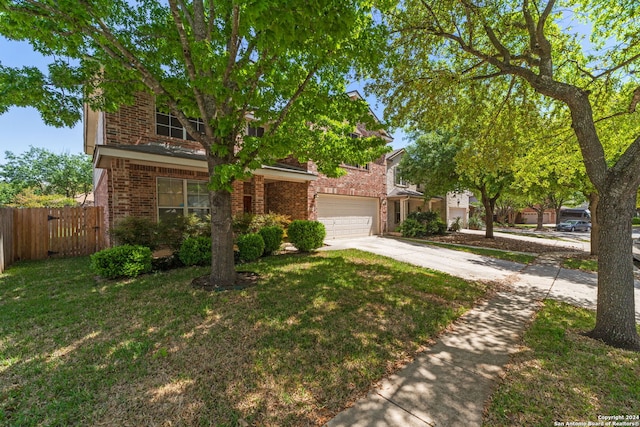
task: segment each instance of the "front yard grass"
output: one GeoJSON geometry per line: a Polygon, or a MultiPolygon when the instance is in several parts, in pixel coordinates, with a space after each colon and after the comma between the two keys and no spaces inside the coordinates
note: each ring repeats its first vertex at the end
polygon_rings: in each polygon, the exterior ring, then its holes
{"type": "Polygon", "coordinates": [[[587,256],[582,258],[574,257],[565,259],[562,263],[562,267],[572,269],[577,269],[586,271],[597,272],[598,270],[598,264],[597,257],[593,256],[587,256]]]}
{"type": "Polygon", "coordinates": [[[485,295],[491,285],[471,282],[355,250],[273,257],[239,267],[260,274],[257,286],[240,291],[210,293],[190,288],[190,280],[207,272],[206,268],[186,268],[119,281],[97,281],[89,271],[87,258],[17,263],[0,276],[0,424],[15,426],[40,425],[275,425],[282,426],[321,425],[353,401],[366,394],[377,381],[406,364],[443,329],[485,295]]]}
{"type": "Polygon", "coordinates": [[[509,251],[494,249],[468,246],[438,242],[427,240],[420,240],[421,243],[441,247],[448,249],[457,250],[484,256],[526,264],[533,262],[538,256],[533,255],[509,251]]]}
{"type": "Polygon", "coordinates": [[[637,353],[613,348],[583,336],[578,332],[592,329],[595,324],[595,312],[547,299],[524,338],[524,349],[514,356],[507,368],[506,376],[494,394],[485,413],[484,425],[497,426],[600,425],[598,416],[619,415],[623,418],[616,421],[631,423],[618,425],[638,425],[640,413],[640,359],[637,353]]]}

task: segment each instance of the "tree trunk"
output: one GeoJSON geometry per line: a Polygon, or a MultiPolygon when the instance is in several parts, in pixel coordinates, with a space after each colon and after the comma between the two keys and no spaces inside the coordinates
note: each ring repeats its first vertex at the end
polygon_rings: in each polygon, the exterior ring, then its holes
{"type": "MultiPolygon", "coordinates": [[[[223,289],[232,287],[236,281],[236,276],[233,247],[232,214],[231,192],[223,189],[221,190],[209,190],[209,199],[211,211],[211,234],[212,248],[211,271],[209,281],[209,287],[213,289],[223,289]]],[[[215,174],[216,166],[225,160],[214,156],[208,152],[207,158],[209,173],[212,178],[215,174]]]]}
{"type": "Polygon", "coordinates": [[[486,193],[486,191],[481,191],[481,195],[482,201],[485,211],[485,238],[494,238],[494,229],[493,214],[495,206],[495,200],[498,198],[490,198],[486,193]]]}
{"type": "Polygon", "coordinates": [[[601,340],[612,346],[640,351],[640,338],[636,329],[632,251],[631,223],[635,206],[635,195],[624,194],[614,191],[608,191],[607,194],[600,194],[599,202],[596,209],[599,226],[599,240],[601,249],[598,259],[598,288],[596,326],[587,336],[601,340]]]}
{"type": "Polygon", "coordinates": [[[598,219],[598,215],[597,211],[599,202],[599,194],[594,191],[588,195],[589,201],[589,209],[591,213],[591,219],[592,229],[591,227],[590,251],[591,255],[599,255],[599,234],[601,228],[598,219]]]}
{"type": "Polygon", "coordinates": [[[210,191],[209,195],[211,210],[211,226],[212,254],[210,280],[210,286],[216,289],[221,289],[230,287],[234,285],[236,280],[233,246],[231,193],[225,190],[218,191],[210,191]]]}
{"type": "Polygon", "coordinates": [[[540,231],[544,230],[543,224],[544,220],[544,207],[540,207],[539,209],[535,209],[537,214],[537,224],[536,231],[540,231]]]}

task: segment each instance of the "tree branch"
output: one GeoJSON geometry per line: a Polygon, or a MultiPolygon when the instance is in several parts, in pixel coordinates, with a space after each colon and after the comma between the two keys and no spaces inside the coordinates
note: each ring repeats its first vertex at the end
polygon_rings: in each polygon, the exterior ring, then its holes
{"type": "Polygon", "coordinates": [[[484,138],[486,138],[491,129],[493,129],[494,125],[495,124],[503,109],[508,102],[510,98],[513,89],[515,85],[516,77],[512,76],[507,93],[505,97],[498,108],[497,114],[495,114],[485,132],[484,138]]]}
{"type": "Polygon", "coordinates": [[[552,78],[553,76],[553,65],[551,51],[551,44],[547,38],[544,31],[547,19],[551,12],[555,4],[555,0],[549,0],[543,12],[538,21],[536,28],[536,40],[539,46],[540,58],[540,67],[539,65],[540,74],[552,78]]]}
{"type": "MultiPolygon", "coordinates": [[[[304,80],[298,87],[296,91],[288,101],[281,111],[276,120],[272,125],[269,130],[269,134],[273,134],[277,130],[284,120],[295,102],[301,95],[313,77],[320,67],[319,65],[316,65],[308,72],[304,80]]],[[[329,52],[330,56],[333,52],[329,52]]]]}
{"type": "MultiPolygon", "coordinates": [[[[198,74],[191,53],[191,48],[178,7],[176,0],[169,0],[170,8],[180,40],[182,47],[182,51],[189,78],[191,82],[191,86],[200,114],[200,118],[206,123],[205,132],[209,138],[213,138],[213,133],[211,128],[208,124],[211,118],[205,102],[204,96],[196,84],[198,78],[198,74]]],[[[177,0],[178,2],[183,4],[182,0],[177,0]]],[[[196,15],[194,19],[199,19],[196,15]]]]}
{"type": "Polygon", "coordinates": [[[594,77],[594,80],[609,75],[633,62],[637,61],[640,57],[640,53],[635,55],[634,55],[630,58],[611,68],[601,73],[594,77]]]}
{"type": "Polygon", "coordinates": [[[238,42],[239,26],[239,7],[236,3],[232,8],[231,23],[231,33],[227,43],[228,61],[223,78],[223,85],[229,89],[229,80],[231,73],[235,66],[237,54],[239,46],[238,42]]]}
{"type": "Polygon", "coordinates": [[[193,3],[193,21],[192,27],[194,30],[194,36],[197,41],[203,41],[205,40],[210,41],[210,34],[207,30],[207,26],[205,18],[205,11],[204,6],[202,0],[195,0],[193,3]]]}

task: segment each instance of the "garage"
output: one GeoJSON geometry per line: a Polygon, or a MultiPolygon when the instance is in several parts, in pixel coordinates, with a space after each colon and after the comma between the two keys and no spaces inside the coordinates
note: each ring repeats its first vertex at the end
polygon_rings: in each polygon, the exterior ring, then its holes
{"type": "Polygon", "coordinates": [[[318,220],[325,225],[327,235],[326,239],[366,236],[378,234],[379,212],[379,198],[318,194],[317,205],[318,220]]]}
{"type": "Polygon", "coordinates": [[[449,226],[456,221],[456,218],[460,217],[461,219],[461,225],[464,226],[467,222],[467,218],[466,209],[464,208],[456,208],[450,207],[449,210],[449,215],[448,226],[449,226]]]}

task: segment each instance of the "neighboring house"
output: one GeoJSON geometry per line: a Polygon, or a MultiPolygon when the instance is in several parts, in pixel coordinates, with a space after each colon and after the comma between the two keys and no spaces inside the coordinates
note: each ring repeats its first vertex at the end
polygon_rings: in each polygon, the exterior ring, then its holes
{"type": "MultiPolygon", "coordinates": [[[[519,219],[517,216],[516,221],[525,224],[537,224],[538,212],[530,207],[526,207],[519,213],[519,219]]],[[[555,209],[546,209],[543,213],[543,224],[556,224],[556,214],[555,209]]]]}
{"type": "MultiPolygon", "coordinates": [[[[115,113],[95,112],[85,107],[84,128],[84,152],[93,156],[95,205],[105,207],[107,227],[129,215],[144,217],[157,221],[179,214],[192,214],[204,215],[209,213],[207,187],[208,175],[204,152],[198,143],[192,140],[174,116],[157,111],[153,96],[140,93],[133,106],[123,106],[115,113]]],[[[329,178],[317,172],[317,167],[311,162],[304,164],[288,159],[256,170],[250,180],[235,182],[232,197],[232,214],[251,213],[257,214],[273,212],[287,215],[294,219],[317,219],[325,224],[328,238],[379,234],[384,231],[382,218],[386,218],[385,162],[383,157],[364,166],[344,166],[348,174],[339,178],[329,178]]],[[[262,129],[248,127],[247,132],[259,135],[262,129]]],[[[354,137],[367,132],[359,126],[354,137]]],[[[350,92],[352,98],[361,98],[357,92],[350,92]]],[[[383,132],[383,137],[390,142],[392,138],[383,132]]]]}
{"type": "Polygon", "coordinates": [[[387,209],[388,213],[387,218],[387,232],[395,232],[397,228],[407,217],[409,213],[419,211],[427,211],[431,210],[439,212],[441,218],[445,219],[446,211],[443,198],[439,197],[433,198],[428,201],[425,200],[423,192],[420,191],[420,187],[405,180],[401,175],[398,168],[401,159],[405,152],[402,148],[394,151],[386,155],[387,171],[387,209]]]}
{"type": "Polygon", "coordinates": [[[465,229],[468,225],[469,216],[471,207],[470,202],[474,198],[472,193],[468,191],[464,191],[455,193],[451,192],[446,195],[446,213],[444,219],[448,226],[455,222],[457,218],[461,218],[461,226],[465,229]]]}

